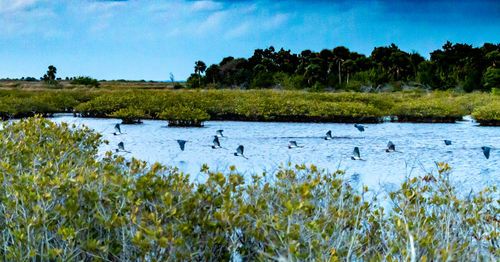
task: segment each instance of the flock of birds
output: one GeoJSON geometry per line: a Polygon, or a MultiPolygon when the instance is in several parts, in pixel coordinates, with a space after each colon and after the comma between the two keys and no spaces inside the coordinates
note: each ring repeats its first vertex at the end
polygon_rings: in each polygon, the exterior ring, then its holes
{"type": "MultiPolygon", "coordinates": [[[[213,149],[218,149],[222,148],[219,138],[225,137],[223,134],[223,130],[217,130],[213,140],[213,145],[210,147],[213,149]]],[[[351,157],[352,160],[356,160],[367,161],[361,158],[359,147],[354,147],[353,153],[351,157]]],[[[244,154],[244,145],[239,145],[234,153],[233,152],[234,156],[240,156],[246,159],[248,159],[244,154]]],[[[395,152],[402,153],[401,151],[397,151],[395,144],[391,141],[389,141],[385,150],[387,152],[395,152]]],[[[490,156],[491,147],[485,146],[480,147],[487,160],[490,156]]],[[[125,150],[124,142],[118,142],[118,148],[114,151],[119,152],[123,152],[130,153],[130,151],[125,150]]],[[[186,143],[191,141],[185,140],[176,140],[179,146],[181,151],[185,150],[186,143]]],[[[305,147],[301,145],[298,145],[296,141],[289,141],[288,149],[299,148],[305,147]]],[[[114,135],[121,135],[126,133],[122,133],[120,124],[115,124],[115,130],[114,135]]],[[[364,132],[367,127],[359,124],[355,124],[354,127],[358,129],[360,132],[364,132]]],[[[324,138],[326,140],[331,140],[335,138],[332,135],[331,129],[326,134],[324,138]]],[[[444,142],[446,146],[452,145],[452,141],[444,139],[444,142]]]]}

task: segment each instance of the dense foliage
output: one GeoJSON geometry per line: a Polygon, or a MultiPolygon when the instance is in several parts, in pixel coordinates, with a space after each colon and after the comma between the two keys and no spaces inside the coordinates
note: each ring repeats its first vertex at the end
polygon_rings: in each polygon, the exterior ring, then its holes
{"type": "Polygon", "coordinates": [[[210,172],[207,167],[202,168],[208,178],[205,182],[193,183],[188,176],[173,168],[131,160],[109,153],[102,157],[96,155],[101,138],[87,129],[76,129],[65,124],[58,125],[42,118],[32,118],[15,122],[5,123],[0,134],[0,255],[4,261],[51,260],[76,261],[136,261],[164,260],[227,261],[231,259],[256,260],[316,260],[457,261],[498,261],[500,257],[500,224],[498,192],[496,188],[487,188],[481,192],[463,197],[448,181],[450,169],[446,164],[439,164],[437,173],[422,177],[408,178],[399,189],[388,194],[389,210],[382,208],[367,188],[358,189],[344,178],[344,172],[326,173],[311,166],[284,166],[275,174],[267,174],[244,177],[233,170],[226,174],[210,172]]]}
{"type": "Polygon", "coordinates": [[[0,118],[5,119],[32,116],[37,113],[47,116],[60,112],[73,112],[84,117],[114,117],[122,119],[124,123],[136,123],[143,119],[159,119],[168,120],[172,125],[187,126],[200,126],[207,120],[276,121],[317,122],[338,122],[343,123],[364,122],[379,123],[384,116],[392,116],[394,121],[431,122],[453,122],[482,108],[483,113],[475,112],[474,117],[479,121],[487,121],[491,125],[500,125],[500,121],[498,103],[500,96],[485,93],[460,94],[453,92],[434,91],[429,93],[421,91],[397,92],[378,94],[350,92],[326,93],[295,91],[253,90],[246,91],[236,90],[187,90],[177,91],[155,90],[128,90],[119,92],[103,90],[74,90],[19,91],[21,90],[0,90],[0,118]]]}
{"type": "Polygon", "coordinates": [[[495,87],[500,89],[500,44],[495,45],[486,43],[479,49],[466,44],[454,44],[447,42],[442,48],[431,53],[429,61],[417,53],[408,53],[401,50],[394,44],[384,47],[375,47],[369,57],[349,50],[342,46],[317,52],[305,50],[298,54],[294,54],[282,48],[277,52],[273,46],[266,49],[256,49],[251,57],[247,59],[243,58],[226,57],[218,64],[212,64],[207,69],[203,61],[196,61],[195,72],[187,81],[187,86],[194,88],[202,87],[213,88],[259,88],[280,87],[286,89],[307,89],[317,91],[325,89],[365,91],[386,89],[385,84],[390,83],[390,87],[394,90],[400,89],[404,83],[414,86],[423,86],[428,88],[444,90],[457,88],[470,92],[474,90],[488,91],[495,87]]]}
{"type": "Polygon", "coordinates": [[[74,85],[83,85],[89,87],[95,87],[95,88],[99,87],[99,83],[97,80],[90,77],[85,76],[82,76],[72,79],[70,83],[74,85]]]}

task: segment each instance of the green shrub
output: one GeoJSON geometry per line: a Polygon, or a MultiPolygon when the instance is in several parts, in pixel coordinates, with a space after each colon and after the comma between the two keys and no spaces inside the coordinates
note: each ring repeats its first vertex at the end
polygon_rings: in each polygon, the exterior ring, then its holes
{"type": "Polygon", "coordinates": [[[494,102],[475,108],[471,116],[476,120],[482,125],[487,125],[500,126],[500,100],[499,100],[494,101],[494,102]]]}
{"type": "Polygon", "coordinates": [[[167,108],[162,112],[157,115],[159,119],[168,120],[170,126],[195,126],[199,127],[203,126],[203,122],[209,120],[211,116],[204,111],[196,108],[192,108],[183,106],[178,106],[172,107],[167,108]]]}
{"type": "Polygon", "coordinates": [[[133,124],[142,123],[141,119],[148,118],[148,115],[145,114],[144,110],[134,107],[129,107],[127,108],[123,108],[117,111],[116,111],[109,115],[111,117],[118,118],[122,120],[122,124],[133,124]]]}
{"type": "Polygon", "coordinates": [[[83,85],[89,87],[93,87],[98,88],[99,86],[99,82],[95,79],[91,78],[87,76],[80,76],[78,77],[73,79],[70,83],[74,85],[83,85]]]}

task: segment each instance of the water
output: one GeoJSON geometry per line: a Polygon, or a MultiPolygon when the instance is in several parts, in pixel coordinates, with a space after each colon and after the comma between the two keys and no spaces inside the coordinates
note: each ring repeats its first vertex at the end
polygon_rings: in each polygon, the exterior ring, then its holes
{"type": "Polygon", "coordinates": [[[76,118],[69,115],[59,115],[51,119],[56,122],[64,122],[79,125],[83,124],[101,134],[109,141],[109,145],[102,145],[100,152],[101,156],[106,151],[114,151],[122,140],[126,149],[132,153],[119,153],[128,158],[134,157],[151,163],[158,162],[170,166],[177,166],[181,171],[191,174],[193,181],[202,181],[207,178],[199,172],[203,164],[207,164],[212,171],[226,172],[233,164],[239,172],[249,177],[253,174],[265,172],[274,173],[280,165],[290,162],[297,164],[315,165],[328,171],[344,170],[347,177],[361,186],[365,185],[374,190],[395,190],[407,176],[424,175],[430,172],[436,173],[436,162],[447,162],[452,168],[452,180],[467,192],[471,189],[478,190],[488,186],[500,186],[500,127],[480,127],[470,120],[452,124],[429,124],[395,123],[367,124],[368,128],[362,134],[351,124],[283,123],[216,121],[206,122],[204,128],[168,128],[166,121],[145,121],[140,125],[121,125],[123,135],[113,136],[114,125],[121,120],[111,119],[76,118]],[[220,138],[221,145],[226,149],[211,149],[213,137],[217,129],[223,129],[226,138],[220,138]],[[360,147],[361,157],[367,161],[354,161],[350,159],[354,146],[360,147]],[[401,153],[386,153],[385,148],[390,139],[401,153]],[[244,145],[247,159],[233,155],[238,145],[244,145]],[[493,147],[489,160],[485,158],[480,147],[484,145],[493,147]],[[184,151],[179,149],[176,139],[189,140],[184,151]],[[305,148],[288,149],[289,140],[294,140],[305,148]],[[333,136],[341,138],[325,141],[324,136],[328,130],[332,130],[333,136]],[[443,139],[453,140],[452,146],[445,146],[443,139]]]}

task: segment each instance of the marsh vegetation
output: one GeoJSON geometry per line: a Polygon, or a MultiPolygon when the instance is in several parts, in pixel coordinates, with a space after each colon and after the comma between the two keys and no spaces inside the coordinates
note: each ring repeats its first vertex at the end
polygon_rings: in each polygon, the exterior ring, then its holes
{"type": "Polygon", "coordinates": [[[356,189],[345,180],[343,172],[326,172],[313,167],[286,165],[272,176],[259,174],[247,179],[233,169],[225,173],[211,172],[207,166],[202,169],[208,176],[207,181],[194,183],[190,181],[189,176],[176,169],[107,153],[102,159],[97,159],[97,150],[102,138],[88,129],[80,129],[63,124],[58,125],[43,118],[38,117],[4,124],[0,134],[1,177],[0,182],[0,252],[3,259],[12,261],[53,259],[70,260],[185,260],[226,260],[240,258],[247,260],[291,259],[348,260],[469,260],[498,260],[500,256],[500,229],[498,192],[496,187],[486,188],[478,193],[460,194],[449,181],[451,167],[440,162],[437,173],[407,178],[399,188],[388,194],[389,209],[383,209],[368,188],[356,189]]]}

